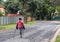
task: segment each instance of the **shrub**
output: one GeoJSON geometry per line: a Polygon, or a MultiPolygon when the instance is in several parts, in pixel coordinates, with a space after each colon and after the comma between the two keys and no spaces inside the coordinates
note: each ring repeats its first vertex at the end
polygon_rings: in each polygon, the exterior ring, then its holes
{"type": "Polygon", "coordinates": [[[4,15],[3,14],[3,13],[0,9],[0,16],[4,15]]]}

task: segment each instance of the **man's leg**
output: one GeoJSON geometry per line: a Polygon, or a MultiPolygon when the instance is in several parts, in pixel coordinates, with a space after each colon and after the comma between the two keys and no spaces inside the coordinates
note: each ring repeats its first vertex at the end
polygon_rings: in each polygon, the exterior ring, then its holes
{"type": "Polygon", "coordinates": [[[22,39],[22,29],[20,29],[20,36],[22,39]]]}

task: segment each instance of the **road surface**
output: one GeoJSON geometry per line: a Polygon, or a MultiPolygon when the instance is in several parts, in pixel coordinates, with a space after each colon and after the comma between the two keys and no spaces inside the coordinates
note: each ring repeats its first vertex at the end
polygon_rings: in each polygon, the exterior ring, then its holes
{"type": "Polygon", "coordinates": [[[19,31],[17,29],[16,32],[15,31],[15,29],[10,30],[6,32],[0,33],[0,42],[49,42],[52,37],[53,37],[57,30],[59,25],[60,25],[60,23],[59,23],[55,21],[38,21],[37,24],[32,25],[30,26],[26,26],[26,29],[23,34],[23,38],[20,38],[19,31]],[[14,32],[15,32],[15,36],[14,36],[14,32]],[[13,35],[14,37],[13,39],[13,35]]]}

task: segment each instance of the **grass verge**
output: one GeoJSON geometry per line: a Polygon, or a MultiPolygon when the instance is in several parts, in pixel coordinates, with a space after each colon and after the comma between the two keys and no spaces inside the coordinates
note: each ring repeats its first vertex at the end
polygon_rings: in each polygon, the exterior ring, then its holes
{"type": "Polygon", "coordinates": [[[54,42],[60,42],[60,36],[57,36],[56,41],[54,42]]]}
{"type": "MultiPolygon", "coordinates": [[[[16,24],[10,24],[6,25],[0,26],[0,30],[3,29],[8,29],[12,28],[16,26],[16,24]]],[[[30,25],[36,24],[36,22],[27,22],[25,25],[29,26],[30,25]]]]}

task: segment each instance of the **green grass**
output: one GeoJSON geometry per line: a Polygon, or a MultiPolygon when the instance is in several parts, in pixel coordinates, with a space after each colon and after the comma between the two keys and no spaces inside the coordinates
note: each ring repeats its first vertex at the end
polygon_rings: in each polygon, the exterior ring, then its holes
{"type": "Polygon", "coordinates": [[[29,26],[30,25],[36,24],[36,22],[27,22],[25,25],[29,26]]]}
{"type": "Polygon", "coordinates": [[[60,42],[60,36],[57,36],[56,41],[54,42],[60,42]]]}
{"type": "Polygon", "coordinates": [[[10,24],[6,25],[0,26],[0,29],[7,29],[17,26],[14,24],[10,24]]]}
{"type": "MultiPolygon", "coordinates": [[[[16,24],[10,24],[6,25],[0,26],[0,30],[3,29],[8,29],[12,28],[16,26],[16,24]]],[[[29,26],[30,25],[36,24],[36,22],[27,22],[25,25],[29,26]]]]}

